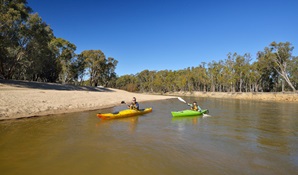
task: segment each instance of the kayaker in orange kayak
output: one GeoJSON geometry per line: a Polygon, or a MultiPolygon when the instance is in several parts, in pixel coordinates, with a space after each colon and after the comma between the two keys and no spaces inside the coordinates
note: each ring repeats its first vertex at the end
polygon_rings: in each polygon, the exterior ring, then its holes
{"type": "Polygon", "coordinates": [[[139,110],[139,103],[137,102],[135,97],[134,96],[130,105],[128,105],[128,108],[131,109],[139,110]]]}

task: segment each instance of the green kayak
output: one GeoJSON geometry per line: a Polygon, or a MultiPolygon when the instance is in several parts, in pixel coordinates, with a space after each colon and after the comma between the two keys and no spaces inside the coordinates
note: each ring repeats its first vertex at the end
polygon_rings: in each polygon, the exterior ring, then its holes
{"type": "Polygon", "coordinates": [[[206,109],[199,111],[189,110],[177,111],[173,111],[171,112],[173,117],[182,117],[193,116],[197,116],[209,113],[208,109],[206,109]]]}

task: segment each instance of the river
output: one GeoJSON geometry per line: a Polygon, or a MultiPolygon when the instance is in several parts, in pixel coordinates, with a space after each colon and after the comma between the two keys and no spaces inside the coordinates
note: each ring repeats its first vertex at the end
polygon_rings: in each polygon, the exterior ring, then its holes
{"type": "Polygon", "coordinates": [[[103,121],[96,117],[96,113],[114,112],[126,108],[124,104],[113,108],[94,111],[40,117],[0,122],[0,171],[2,175],[19,174],[25,175],[44,174],[69,174],[73,175],[88,174],[117,174],[128,175],[135,174],[150,175],[155,174],[159,175],[168,174],[174,175],[189,174],[238,174],[246,175],[257,174],[271,175],[284,174],[296,174],[298,170],[298,103],[286,103],[236,100],[232,99],[198,98],[184,97],[187,102],[197,101],[200,107],[210,109],[209,117],[194,117],[172,118],[170,111],[187,109],[188,107],[177,99],[147,102],[140,103],[141,107],[153,107],[153,112],[141,116],[103,121]]]}

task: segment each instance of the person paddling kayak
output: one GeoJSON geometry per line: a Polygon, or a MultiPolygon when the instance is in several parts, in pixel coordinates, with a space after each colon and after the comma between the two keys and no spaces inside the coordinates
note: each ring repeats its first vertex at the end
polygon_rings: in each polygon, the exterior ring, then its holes
{"type": "Polygon", "coordinates": [[[139,103],[137,102],[135,97],[134,96],[130,105],[128,105],[128,108],[131,109],[139,110],[139,103]]]}
{"type": "Polygon", "coordinates": [[[198,110],[201,111],[201,108],[198,106],[196,101],[194,102],[193,103],[193,104],[188,103],[187,105],[191,107],[191,110],[198,111],[198,110]]]}

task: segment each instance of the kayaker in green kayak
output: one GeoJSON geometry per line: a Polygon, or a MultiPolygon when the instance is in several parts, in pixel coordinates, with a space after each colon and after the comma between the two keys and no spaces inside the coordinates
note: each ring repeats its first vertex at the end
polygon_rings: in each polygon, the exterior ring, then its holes
{"type": "Polygon", "coordinates": [[[198,110],[201,111],[201,108],[198,106],[196,101],[194,101],[193,104],[188,103],[187,105],[191,107],[191,110],[198,111],[198,110]]]}
{"type": "Polygon", "coordinates": [[[134,96],[130,105],[128,105],[128,108],[131,109],[139,110],[139,103],[137,102],[135,97],[134,96]]]}

